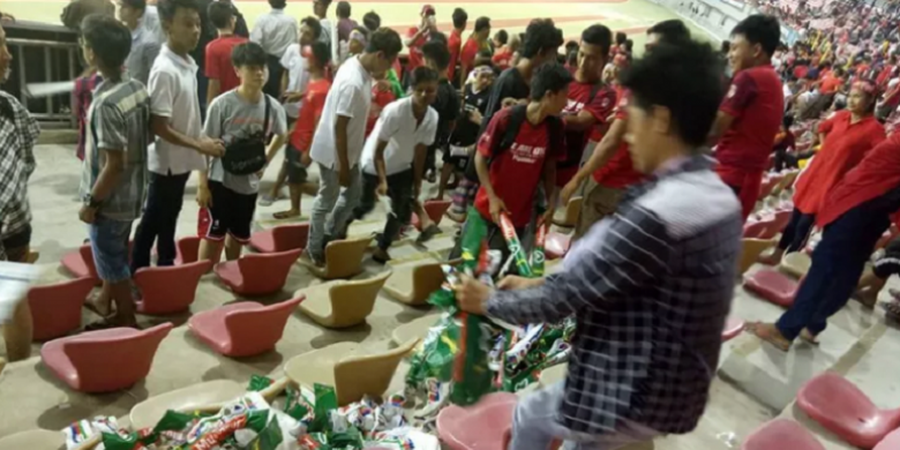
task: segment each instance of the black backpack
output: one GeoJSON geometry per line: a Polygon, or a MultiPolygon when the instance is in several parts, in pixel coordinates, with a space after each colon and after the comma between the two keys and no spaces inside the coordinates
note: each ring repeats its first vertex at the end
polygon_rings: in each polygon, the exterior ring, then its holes
{"type": "Polygon", "coordinates": [[[266,145],[267,141],[266,136],[269,128],[270,114],[270,101],[268,95],[263,94],[265,98],[265,117],[262,131],[251,136],[236,140],[227,146],[224,156],[222,158],[222,164],[225,171],[235,175],[247,175],[258,172],[264,168],[266,164],[266,145]]]}

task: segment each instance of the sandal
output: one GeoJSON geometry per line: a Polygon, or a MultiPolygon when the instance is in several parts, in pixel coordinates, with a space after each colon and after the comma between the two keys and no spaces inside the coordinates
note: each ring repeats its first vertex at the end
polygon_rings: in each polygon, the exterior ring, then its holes
{"type": "Polygon", "coordinates": [[[101,311],[97,304],[93,300],[88,300],[83,303],[84,308],[85,308],[102,318],[106,318],[113,315],[115,312],[113,308],[113,303],[111,300],[108,305],[108,309],[105,313],[101,311]]]}
{"type": "Polygon", "coordinates": [[[274,219],[280,220],[292,218],[297,218],[301,217],[301,213],[299,211],[295,212],[288,210],[290,211],[285,211],[277,212],[273,214],[274,219]]]}
{"type": "Polygon", "coordinates": [[[791,346],[791,342],[784,338],[775,326],[774,324],[768,324],[760,322],[755,322],[753,323],[749,323],[745,326],[745,330],[755,335],[762,340],[769,343],[774,347],[784,352],[788,352],[791,346]]]}
{"type": "Polygon", "coordinates": [[[416,240],[416,244],[422,244],[429,241],[435,236],[441,233],[441,229],[436,225],[432,224],[420,233],[416,240]]]}
{"type": "Polygon", "coordinates": [[[800,333],[799,337],[806,342],[811,345],[818,346],[820,343],[817,338],[817,336],[811,333],[808,329],[804,328],[800,333]]]}
{"type": "Polygon", "coordinates": [[[881,308],[884,309],[887,314],[887,317],[897,320],[900,320],[900,300],[893,300],[895,301],[884,302],[880,303],[881,308]]]}

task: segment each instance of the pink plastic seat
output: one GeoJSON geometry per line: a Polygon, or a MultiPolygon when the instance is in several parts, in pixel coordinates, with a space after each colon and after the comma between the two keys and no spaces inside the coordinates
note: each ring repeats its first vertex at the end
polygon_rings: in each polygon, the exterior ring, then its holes
{"type": "Polygon", "coordinates": [[[743,232],[743,238],[754,238],[761,239],[763,235],[767,234],[767,229],[774,224],[774,218],[772,219],[764,220],[753,222],[749,222],[744,225],[743,232]]]}
{"type": "Polygon", "coordinates": [[[790,277],[776,270],[770,269],[761,269],[744,277],[744,287],[748,290],[779,306],[790,307],[793,303],[799,283],[790,277]]]}
{"type": "Polygon", "coordinates": [[[549,260],[557,259],[563,257],[569,249],[571,241],[571,235],[564,234],[556,232],[549,232],[546,237],[544,247],[546,259],[549,260]]]}
{"type": "MultiPolygon", "coordinates": [[[[435,225],[439,225],[444,215],[451,205],[451,201],[439,200],[429,200],[424,203],[423,207],[426,213],[435,225]]],[[[416,213],[412,215],[411,223],[417,230],[421,231],[421,223],[416,213]]]]}
{"type": "Polygon", "coordinates": [[[218,264],[215,268],[215,272],[219,279],[234,292],[241,295],[266,295],[280,291],[284,285],[291,267],[301,254],[301,249],[267,254],[247,254],[235,261],[230,261],[218,264]]]}
{"type": "Polygon", "coordinates": [[[256,251],[260,253],[272,253],[305,248],[308,239],[309,229],[309,222],[293,224],[279,226],[255,233],[251,236],[249,245],[256,251]]]}
{"type": "Polygon", "coordinates": [[[63,336],[81,327],[82,307],[87,296],[95,285],[96,280],[86,277],[49,285],[31,287],[28,293],[28,300],[32,315],[33,325],[33,341],[43,341],[63,336]]]}
{"type": "Polygon", "coordinates": [[[782,232],[790,220],[792,213],[790,210],[776,210],[773,219],[760,236],[761,239],[769,239],[774,238],[777,234],[782,232]]]}
{"type": "Polygon", "coordinates": [[[201,238],[197,236],[190,236],[179,239],[176,243],[176,254],[175,265],[181,265],[196,262],[199,258],[199,247],[201,238]]]}
{"type": "Polygon", "coordinates": [[[453,450],[502,450],[504,446],[504,438],[511,428],[514,409],[518,399],[516,395],[509,393],[502,392],[485,395],[477,404],[465,408],[454,405],[447,406],[437,416],[437,428],[439,437],[443,443],[453,450]]]}
{"type": "Polygon", "coordinates": [[[51,372],[76,391],[91,393],[111,392],[129,387],[147,376],[159,344],[172,328],[172,324],[167,322],[142,331],[131,328],[118,328],[84,333],[51,341],[41,347],[41,358],[43,363],[51,372]]]}
{"type": "Polygon", "coordinates": [[[141,292],[142,298],[137,304],[137,311],[143,314],[171,314],[187,310],[194,301],[196,291],[201,277],[208,272],[212,265],[211,261],[200,261],[198,262],[186,263],[169,267],[150,267],[139,269],[134,276],[134,282],[141,292]]]}
{"type": "Polygon", "coordinates": [[[93,279],[95,283],[99,283],[99,278],[95,267],[90,244],[84,244],[75,252],[71,252],[63,256],[61,263],[71,274],[78,278],[89,278],[93,279]]]}
{"type": "Polygon", "coordinates": [[[781,181],[781,177],[777,175],[773,175],[763,179],[762,182],[758,199],[761,200],[770,195],[777,184],[781,181]]]}
{"type": "Polygon", "coordinates": [[[773,450],[778,449],[801,450],[825,450],[824,446],[808,431],[798,423],[787,419],[775,419],[763,425],[746,438],[740,450],[773,450]]]}
{"type": "Polygon", "coordinates": [[[290,315],[305,298],[305,295],[294,299],[267,306],[254,302],[241,302],[228,305],[194,315],[189,321],[189,326],[194,335],[217,352],[226,356],[239,357],[257,355],[273,349],[282,336],[287,321],[290,315]]]}
{"type": "Polygon", "coordinates": [[[733,316],[728,316],[724,328],[722,332],[722,341],[724,342],[728,341],[732,339],[741,333],[744,327],[745,323],[744,321],[740,319],[733,316]]]}
{"type": "Polygon", "coordinates": [[[808,381],[798,392],[797,403],[800,408],[824,427],[854,446],[866,449],[870,449],[877,445],[892,431],[900,427],[900,409],[888,410],[881,410],[860,390],[852,383],[837,374],[826,372],[808,381]]]}
{"type": "Polygon", "coordinates": [[[900,429],[899,429],[892,432],[885,437],[879,444],[875,446],[873,450],[895,450],[900,449],[900,429]]]}

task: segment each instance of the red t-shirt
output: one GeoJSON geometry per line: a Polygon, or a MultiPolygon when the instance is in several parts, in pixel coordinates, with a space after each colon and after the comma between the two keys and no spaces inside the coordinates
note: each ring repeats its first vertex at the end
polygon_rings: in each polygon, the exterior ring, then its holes
{"type": "MultiPolygon", "coordinates": [[[[623,139],[616,151],[616,152],[606,164],[595,171],[592,175],[594,180],[600,185],[611,188],[622,189],[642,181],[645,176],[634,169],[627,142],[623,139]]],[[[627,120],[627,105],[629,100],[629,96],[628,92],[623,90],[619,103],[616,109],[615,120],[627,120]]]]}
{"type": "Polygon", "coordinates": [[[205,74],[208,78],[219,80],[220,86],[220,94],[232,90],[240,85],[240,80],[237,75],[231,60],[232,50],[238,45],[247,42],[247,39],[239,36],[226,36],[215,39],[207,44],[205,59],[205,74]]]}
{"type": "MultiPolygon", "coordinates": [[[[411,43],[408,48],[409,56],[409,60],[407,69],[411,71],[416,68],[422,66],[424,62],[422,50],[422,46],[427,43],[430,32],[427,32],[422,34],[419,38],[411,43]]],[[[407,33],[408,38],[412,38],[419,31],[418,27],[410,27],[407,33]]]]}
{"type": "MultiPolygon", "coordinates": [[[[460,65],[466,65],[470,72],[478,53],[479,49],[479,45],[477,41],[471,38],[466,41],[461,51],[460,58],[460,65]]],[[[462,75],[466,76],[469,74],[464,74],[462,75]]]]}
{"type": "Polygon", "coordinates": [[[834,74],[830,74],[822,80],[820,87],[820,92],[823,94],[831,94],[835,93],[843,82],[840,78],[833,75],[834,74]]]}
{"type": "Polygon", "coordinates": [[[307,89],[303,104],[300,110],[296,126],[291,136],[291,145],[297,150],[301,152],[306,152],[309,150],[315,129],[317,119],[321,116],[328,93],[332,84],[330,80],[326,79],[312,80],[307,84],[307,89]]]}
{"type": "Polygon", "coordinates": [[[797,79],[801,79],[805,78],[808,72],[809,68],[808,66],[804,65],[799,65],[797,66],[796,66],[793,73],[794,75],[797,79]]]}
{"type": "Polygon", "coordinates": [[[366,136],[368,137],[374,129],[381,112],[385,106],[394,101],[396,97],[392,90],[386,83],[374,83],[372,89],[372,101],[366,127],[366,136]]]}
{"type": "Polygon", "coordinates": [[[596,119],[596,126],[582,131],[566,131],[566,151],[561,162],[559,163],[557,173],[557,181],[559,186],[564,186],[577,172],[585,148],[594,130],[605,123],[617,104],[615,90],[606,85],[598,86],[593,83],[582,83],[575,80],[569,84],[567,104],[563,111],[566,115],[577,115],[582,111],[587,111],[596,119]],[[593,99],[591,97],[591,92],[595,92],[593,99]]]}
{"type": "Polygon", "coordinates": [[[894,68],[891,64],[886,64],[882,70],[879,74],[876,79],[876,85],[881,86],[886,85],[890,79],[892,73],[894,68]]]}
{"type": "Polygon", "coordinates": [[[508,46],[504,46],[493,55],[492,61],[499,69],[504,70],[510,67],[512,62],[513,54],[511,50],[508,46]]]}
{"type": "Polygon", "coordinates": [[[448,68],[448,78],[452,81],[456,79],[454,78],[456,65],[460,62],[460,54],[462,42],[461,38],[462,34],[459,30],[454,29],[448,39],[448,48],[450,55],[450,62],[448,68]]]}
{"type": "Polygon", "coordinates": [[[784,100],[781,81],[771,65],[766,65],[743,70],[736,74],[725,98],[719,109],[734,118],[730,128],[725,132],[718,143],[715,155],[720,165],[750,171],[761,171],[767,169],[774,139],[781,125],[784,108],[783,104],[784,100]]]}
{"type": "MultiPolygon", "coordinates": [[[[546,158],[558,159],[564,144],[559,142],[548,147],[549,129],[546,121],[536,126],[525,120],[522,124],[518,134],[511,148],[501,151],[499,155],[492,154],[495,141],[502,139],[510,119],[511,108],[505,108],[494,114],[487,128],[478,141],[477,149],[480,154],[488,158],[495,156],[489,167],[490,180],[495,192],[504,203],[509,211],[511,220],[515,227],[523,227],[528,224],[532,216],[534,205],[534,196],[541,179],[546,158]]],[[[483,185],[476,194],[474,206],[487,220],[491,220],[489,198],[483,185]]]]}

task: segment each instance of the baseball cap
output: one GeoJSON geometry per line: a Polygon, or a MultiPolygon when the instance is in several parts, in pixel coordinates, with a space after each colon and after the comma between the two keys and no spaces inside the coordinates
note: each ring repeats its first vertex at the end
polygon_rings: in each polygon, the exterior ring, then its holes
{"type": "Polygon", "coordinates": [[[422,6],[421,15],[434,15],[436,14],[435,10],[433,6],[429,4],[426,4],[422,6]]]}

